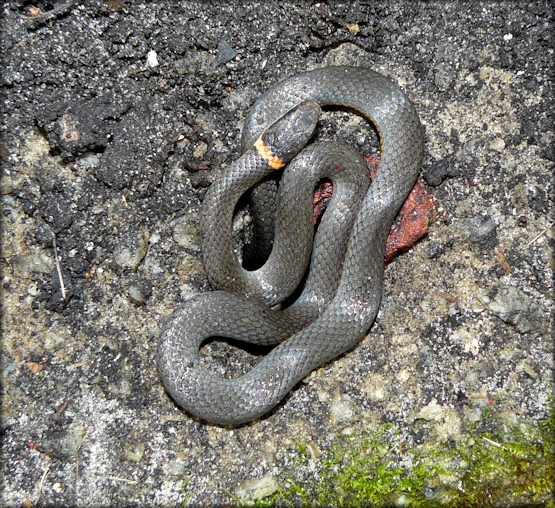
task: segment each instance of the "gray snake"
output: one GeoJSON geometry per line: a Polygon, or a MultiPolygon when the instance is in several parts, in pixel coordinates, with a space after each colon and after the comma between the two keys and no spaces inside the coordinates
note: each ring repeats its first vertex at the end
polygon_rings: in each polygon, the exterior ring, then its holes
{"type": "Polygon", "coordinates": [[[414,107],[399,87],[386,77],[369,69],[353,67],[326,67],[297,75],[275,85],[260,97],[246,118],[243,133],[243,156],[220,173],[205,197],[201,214],[203,254],[209,281],[218,290],[197,295],[186,301],[168,318],[162,329],[157,361],[163,383],[174,400],[191,414],[214,423],[235,425],[259,418],[278,404],[297,383],[311,371],[355,346],[372,325],[379,308],[383,278],[385,242],[392,222],[415,182],[421,167],[424,145],[424,132],[414,107]],[[275,241],[267,263],[258,270],[246,271],[234,255],[231,237],[231,219],[238,195],[292,159],[286,172],[309,174],[304,194],[313,192],[315,180],[329,175],[334,183],[334,194],[350,194],[356,204],[330,203],[316,234],[312,256],[303,257],[312,247],[311,205],[300,206],[300,198],[289,198],[280,185],[275,241]],[[365,170],[360,157],[347,147],[336,143],[316,143],[302,150],[312,134],[320,111],[319,105],[339,105],[355,110],[373,123],[379,133],[381,152],[379,171],[368,190],[355,174],[365,170]],[[199,349],[204,341],[214,335],[275,347],[248,373],[233,379],[224,379],[208,372],[200,366],[199,349]],[[291,306],[279,311],[269,307],[284,299],[299,283],[310,261],[310,268],[300,296],[291,306]],[[287,202],[304,210],[298,223],[290,207],[279,217],[282,204],[287,202]],[[350,168],[349,176],[331,174],[338,166],[350,168]],[[347,234],[336,240],[335,229],[347,229],[347,234]],[[288,259],[284,275],[278,273],[278,265],[288,259]],[[303,228],[308,231],[308,240],[299,231],[303,228]]]}

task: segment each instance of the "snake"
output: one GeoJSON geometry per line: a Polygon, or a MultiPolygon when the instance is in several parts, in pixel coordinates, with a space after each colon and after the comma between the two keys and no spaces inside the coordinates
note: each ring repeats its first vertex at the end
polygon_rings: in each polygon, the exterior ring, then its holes
{"type": "Polygon", "coordinates": [[[275,84],[259,97],[244,120],[241,157],[221,170],[207,192],[201,210],[202,249],[208,279],[215,290],[197,294],[181,303],[162,325],[157,355],[158,370],[166,390],[177,404],[190,414],[204,421],[227,426],[235,426],[259,419],[275,408],[300,381],[312,371],[354,348],[368,332],[379,310],[383,285],[385,243],[394,218],[416,181],[422,164],[424,148],[424,131],[415,107],[398,85],[380,73],[366,67],[332,66],[300,73],[275,84]],[[241,194],[283,168],[283,176],[278,189],[274,238],[267,262],[257,269],[245,270],[233,249],[232,228],[233,212],[241,194]],[[378,171],[370,186],[357,180],[356,174],[365,172],[364,162],[354,150],[340,143],[330,141],[309,144],[323,106],[342,106],[368,120],[377,130],[380,146],[380,161],[378,171]],[[210,372],[203,367],[199,350],[210,337],[223,337],[273,347],[248,373],[229,379],[210,372]],[[313,236],[311,197],[315,181],[329,175],[334,185],[332,200],[313,236]],[[281,309],[277,305],[300,283],[303,290],[297,300],[281,309]],[[336,183],[344,177],[333,172],[347,167],[346,183],[336,183]],[[348,194],[353,201],[341,202],[339,194],[348,194]],[[287,195],[292,186],[301,193],[293,197],[287,195]],[[295,177],[308,180],[307,184],[296,183],[295,177]]]}

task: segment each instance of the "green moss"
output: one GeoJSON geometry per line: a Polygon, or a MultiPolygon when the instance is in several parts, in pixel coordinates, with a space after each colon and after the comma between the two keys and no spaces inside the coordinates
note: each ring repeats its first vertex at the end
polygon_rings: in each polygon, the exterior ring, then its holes
{"type": "Polygon", "coordinates": [[[550,417],[538,426],[530,424],[512,424],[490,420],[487,428],[494,428],[497,432],[481,433],[470,432],[457,443],[427,443],[412,449],[406,449],[401,434],[389,424],[373,435],[343,438],[342,442],[326,451],[313,467],[306,445],[300,444],[295,464],[286,478],[280,478],[285,486],[268,498],[258,501],[255,506],[293,505],[298,506],[335,506],[344,507],[385,505],[414,506],[442,506],[464,507],[535,503],[553,507],[552,489],[555,484],[554,457],[555,414],[551,408],[550,417]],[[310,478],[303,481],[294,481],[293,477],[310,478]]]}
{"type": "Polygon", "coordinates": [[[182,492],[185,496],[183,500],[180,505],[181,507],[187,506],[187,505],[192,497],[193,493],[187,493],[187,489],[190,478],[186,478],[183,482],[181,488],[182,492]]]}
{"type": "Polygon", "coordinates": [[[550,416],[537,426],[529,424],[514,425],[504,424],[498,425],[499,431],[480,434],[473,444],[465,446],[461,445],[450,451],[451,455],[463,459],[468,463],[468,467],[461,471],[460,480],[462,485],[461,494],[457,499],[460,506],[481,506],[490,504],[543,503],[548,506],[554,506],[552,492],[555,485],[555,472],[554,468],[555,458],[555,412],[549,403],[550,416]]]}
{"type": "Polygon", "coordinates": [[[298,462],[306,462],[306,460],[310,458],[310,453],[307,445],[298,440],[295,441],[298,447],[298,451],[297,455],[294,459],[298,462]]]}

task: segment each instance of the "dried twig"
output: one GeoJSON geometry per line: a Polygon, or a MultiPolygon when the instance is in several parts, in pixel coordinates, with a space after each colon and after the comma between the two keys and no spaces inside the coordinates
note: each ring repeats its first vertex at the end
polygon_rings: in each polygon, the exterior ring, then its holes
{"type": "Polygon", "coordinates": [[[493,446],[497,447],[498,448],[505,449],[505,447],[499,443],[490,439],[486,437],[482,437],[482,440],[488,443],[493,446]]]}
{"type": "Polygon", "coordinates": [[[85,0],[71,0],[63,4],[48,11],[34,16],[23,16],[23,19],[29,22],[32,27],[36,27],[50,20],[60,16],[64,14],[74,7],[83,2],[85,0]]]}
{"type": "Polygon", "coordinates": [[[39,491],[37,499],[34,504],[36,506],[39,502],[42,496],[42,491],[45,481],[47,475],[50,470],[50,466],[47,466],[44,471],[39,484],[39,491]]]}
{"type": "Polygon", "coordinates": [[[56,266],[56,267],[59,279],[62,296],[63,300],[65,300],[67,294],[64,282],[62,275],[61,266],[59,260],[56,242],[56,238],[54,234],[53,235],[53,244],[56,266]]]}
{"type": "Polygon", "coordinates": [[[528,247],[546,233],[548,229],[554,225],[554,223],[550,223],[536,236],[529,242],[525,245],[528,247]]]}
{"type": "Polygon", "coordinates": [[[140,482],[133,480],[132,480],[125,478],[112,476],[108,476],[109,479],[120,482],[131,484],[137,484],[140,482]]]}

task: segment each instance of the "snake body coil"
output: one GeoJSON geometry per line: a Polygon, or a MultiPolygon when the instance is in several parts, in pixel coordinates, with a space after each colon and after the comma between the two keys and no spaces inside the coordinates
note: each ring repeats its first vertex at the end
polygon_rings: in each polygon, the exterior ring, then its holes
{"type": "Polygon", "coordinates": [[[277,84],[260,97],[246,119],[243,134],[243,156],[219,175],[207,194],[202,210],[203,250],[208,276],[213,286],[225,290],[200,294],[188,300],[170,316],[163,328],[158,355],[158,366],[164,385],[176,402],[192,414],[209,421],[224,424],[240,424],[260,417],[271,409],[309,372],[355,346],[372,325],[379,307],[384,267],[383,260],[385,243],[392,221],[414,184],[420,170],[424,144],[423,130],[414,107],[398,86],[385,77],[369,69],[353,67],[329,67],[300,74],[277,84]],[[310,205],[304,207],[299,220],[287,203],[298,204],[305,197],[288,197],[287,188],[301,185],[281,183],[274,245],[267,264],[249,273],[243,269],[233,254],[231,238],[231,217],[239,194],[294,157],[283,178],[296,173],[309,174],[302,195],[311,195],[316,180],[329,175],[334,182],[333,202],[338,194],[349,194],[355,204],[344,204],[338,196],[325,213],[317,233],[311,259],[312,227],[310,205]],[[370,120],[379,132],[382,155],[378,173],[368,191],[356,175],[364,172],[364,163],[349,148],[336,143],[312,145],[301,152],[312,133],[319,114],[319,105],[341,105],[355,110],[370,120]],[[235,379],[224,379],[209,373],[200,366],[199,347],[210,336],[222,336],[259,344],[278,345],[248,373],[235,379]],[[282,300],[299,284],[310,258],[310,271],[300,298],[284,311],[276,311],[267,307],[282,300]],[[346,168],[347,177],[333,172],[336,167],[346,168]],[[285,259],[288,264],[283,275],[278,268],[285,259]]]}

